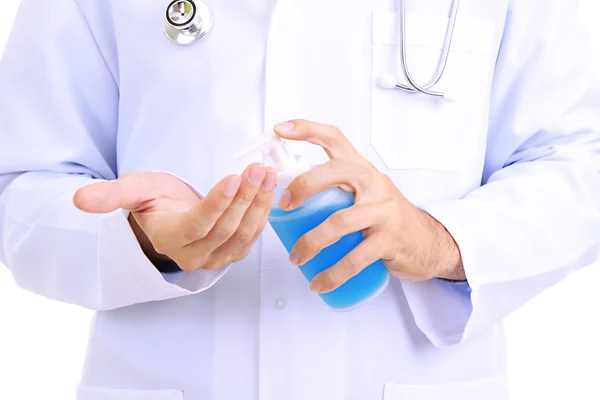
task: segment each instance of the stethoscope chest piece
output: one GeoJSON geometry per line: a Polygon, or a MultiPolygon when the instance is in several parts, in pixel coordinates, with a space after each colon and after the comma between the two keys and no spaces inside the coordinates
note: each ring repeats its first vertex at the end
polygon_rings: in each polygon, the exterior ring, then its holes
{"type": "Polygon", "coordinates": [[[173,0],[167,7],[164,23],[164,31],[166,36],[173,42],[182,45],[190,45],[195,43],[205,36],[211,28],[211,13],[209,8],[200,0],[173,0]]]}

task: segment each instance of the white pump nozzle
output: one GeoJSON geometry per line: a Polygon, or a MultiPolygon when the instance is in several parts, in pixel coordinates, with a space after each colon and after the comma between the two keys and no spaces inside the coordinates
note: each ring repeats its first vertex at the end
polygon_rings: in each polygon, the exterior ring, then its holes
{"type": "Polygon", "coordinates": [[[263,153],[268,164],[275,168],[278,173],[278,186],[282,186],[287,187],[292,180],[297,176],[311,169],[309,165],[302,156],[293,154],[287,149],[286,144],[282,139],[273,132],[268,132],[260,136],[260,137],[246,149],[236,155],[237,160],[254,153],[263,153]]]}
{"type": "Polygon", "coordinates": [[[240,159],[252,154],[267,151],[271,149],[282,145],[283,142],[280,137],[273,133],[267,132],[261,136],[247,148],[239,153],[235,157],[236,159],[240,159]]]}

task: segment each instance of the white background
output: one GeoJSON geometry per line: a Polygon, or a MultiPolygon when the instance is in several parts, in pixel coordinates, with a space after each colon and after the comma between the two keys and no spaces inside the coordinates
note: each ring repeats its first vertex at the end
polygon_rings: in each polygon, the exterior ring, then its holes
{"type": "MultiPolygon", "coordinates": [[[[600,400],[600,307],[600,264],[578,273],[534,300],[506,321],[509,350],[509,374],[513,400],[600,400]]],[[[18,289],[4,266],[0,265],[0,399],[13,400],[54,399],[73,400],[73,389],[78,380],[86,344],[88,327],[91,315],[82,309],[50,301],[18,289]]],[[[596,39],[597,56],[600,61],[600,25],[593,19],[600,17],[600,4],[595,0],[581,0],[583,17],[596,39]]],[[[15,0],[0,0],[0,53],[8,36],[19,2],[15,0]]]]}

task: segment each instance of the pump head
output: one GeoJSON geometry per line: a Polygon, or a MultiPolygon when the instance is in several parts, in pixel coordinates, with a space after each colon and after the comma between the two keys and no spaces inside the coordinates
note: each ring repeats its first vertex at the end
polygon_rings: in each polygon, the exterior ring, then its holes
{"type": "Polygon", "coordinates": [[[236,156],[237,160],[254,153],[263,153],[268,165],[272,166],[278,172],[278,186],[283,187],[287,187],[292,180],[297,176],[311,169],[310,166],[302,156],[292,154],[287,147],[285,142],[273,132],[266,132],[247,148],[236,156]]]}

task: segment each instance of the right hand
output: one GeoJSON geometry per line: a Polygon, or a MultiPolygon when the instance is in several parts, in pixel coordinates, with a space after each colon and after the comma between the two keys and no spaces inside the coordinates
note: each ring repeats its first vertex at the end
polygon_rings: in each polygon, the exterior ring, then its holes
{"type": "Polygon", "coordinates": [[[214,270],[228,264],[245,258],[266,224],[273,198],[277,175],[275,170],[258,164],[253,164],[248,167],[241,176],[228,176],[213,187],[206,197],[202,199],[187,185],[172,175],[155,172],[143,172],[124,175],[114,181],[96,183],[79,189],[73,199],[75,206],[83,211],[91,213],[108,213],[120,209],[131,210],[130,223],[144,251],[153,262],[174,261],[184,272],[199,269],[214,270]]]}

